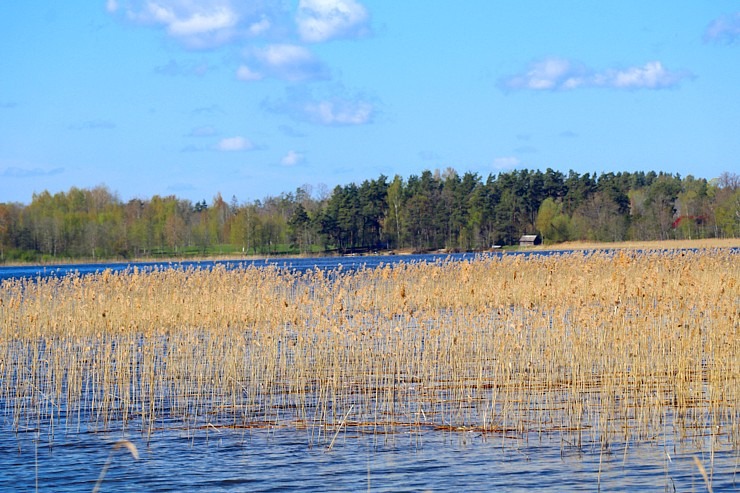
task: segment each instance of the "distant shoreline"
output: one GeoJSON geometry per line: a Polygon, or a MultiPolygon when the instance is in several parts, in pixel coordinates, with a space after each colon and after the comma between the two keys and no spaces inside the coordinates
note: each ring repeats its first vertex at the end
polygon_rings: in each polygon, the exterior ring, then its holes
{"type": "MultiPolygon", "coordinates": [[[[139,257],[134,259],[112,258],[56,258],[46,262],[25,262],[13,261],[5,263],[0,263],[0,267],[65,265],[84,264],[128,263],[133,264],[152,262],[213,261],[248,261],[268,259],[313,258],[351,256],[355,257],[372,256],[412,255],[417,253],[426,254],[466,253],[454,251],[436,250],[418,252],[411,248],[390,250],[381,250],[369,253],[363,253],[343,255],[336,253],[293,254],[253,255],[236,254],[232,255],[219,254],[211,255],[139,257]]],[[[718,239],[682,240],[629,241],[621,242],[596,242],[574,241],[548,245],[539,245],[532,247],[508,246],[504,248],[469,252],[470,253],[535,251],[560,250],[597,250],[630,249],[662,250],[694,248],[740,248],[740,238],[718,239]]]]}
{"type": "Polygon", "coordinates": [[[709,239],[681,240],[628,241],[607,243],[580,241],[573,241],[561,243],[553,245],[539,245],[535,247],[529,247],[528,250],[583,250],[606,249],[673,249],[696,248],[735,248],[740,247],[740,238],[710,238],[709,239]]]}

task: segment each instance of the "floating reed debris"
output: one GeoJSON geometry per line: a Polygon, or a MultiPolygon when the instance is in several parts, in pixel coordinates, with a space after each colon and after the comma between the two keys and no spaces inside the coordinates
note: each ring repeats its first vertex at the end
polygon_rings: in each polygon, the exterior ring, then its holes
{"type": "Polygon", "coordinates": [[[0,287],[0,411],[14,431],[40,430],[49,436],[81,430],[137,430],[148,435],[163,429],[182,429],[280,427],[306,434],[308,443],[333,444],[340,430],[382,434],[413,430],[473,431],[490,436],[526,438],[546,434],[573,445],[671,441],[715,443],[737,450],[740,445],[740,266],[736,253],[724,250],[563,254],[526,258],[518,256],[482,257],[471,261],[402,264],[371,269],[296,272],[275,268],[106,272],[91,276],[4,281],[0,287]]]}

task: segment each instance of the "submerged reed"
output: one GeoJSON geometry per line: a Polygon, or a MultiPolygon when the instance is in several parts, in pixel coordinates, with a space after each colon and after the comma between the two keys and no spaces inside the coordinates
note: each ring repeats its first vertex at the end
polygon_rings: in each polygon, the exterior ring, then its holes
{"type": "Polygon", "coordinates": [[[563,444],[608,446],[616,442],[711,442],[737,450],[740,445],[740,269],[737,254],[723,250],[569,254],[526,258],[517,256],[483,257],[471,261],[403,264],[372,269],[295,272],[274,268],[105,272],[90,276],[4,281],[0,287],[0,411],[16,431],[39,429],[53,440],[55,432],[128,429],[151,434],[163,429],[205,430],[219,428],[287,427],[306,433],[308,444],[333,444],[341,427],[357,433],[379,434],[423,430],[473,431],[500,437],[560,436],[563,444]]]}

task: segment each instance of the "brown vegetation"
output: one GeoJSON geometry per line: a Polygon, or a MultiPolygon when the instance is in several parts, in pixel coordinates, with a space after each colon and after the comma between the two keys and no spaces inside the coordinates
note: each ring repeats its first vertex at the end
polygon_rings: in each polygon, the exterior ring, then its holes
{"type": "Polygon", "coordinates": [[[609,242],[570,241],[557,244],[545,245],[541,245],[535,248],[538,250],[582,250],[627,249],[654,250],[693,249],[734,248],[740,248],[740,238],[708,238],[704,239],[659,240],[651,241],[631,241],[609,242]]]}
{"type": "Polygon", "coordinates": [[[309,443],[332,443],[339,429],[378,434],[412,430],[469,430],[500,437],[546,434],[560,436],[563,444],[607,446],[613,442],[705,440],[737,450],[740,445],[740,266],[735,253],[716,249],[697,251],[593,253],[535,257],[506,256],[463,262],[386,266],[370,270],[293,273],[273,268],[110,272],[89,276],[3,282],[0,288],[0,406],[18,430],[41,428],[53,436],[56,430],[137,428],[146,434],[173,427],[189,430],[278,426],[305,431],[309,443]]]}

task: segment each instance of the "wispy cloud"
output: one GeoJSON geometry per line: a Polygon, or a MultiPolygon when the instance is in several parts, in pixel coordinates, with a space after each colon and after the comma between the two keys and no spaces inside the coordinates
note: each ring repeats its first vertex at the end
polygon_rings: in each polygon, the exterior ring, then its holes
{"type": "Polygon", "coordinates": [[[0,176],[7,178],[32,178],[50,176],[58,175],[64,172],[66,168],[60,167],[50,169],[34,168],[30,169],[17,167],[11,167],[4,169],[0,176]]]}
{"type": "Polygon", "coordinates": [[[564,59],[554,58],[549,58],[531,63],[524,73],[512,75],[501,81],[503,86],[510,89],[531,89],[535,90],[550,89],[561,87],[566,87],[571,79],[573,74],[577,72],[582,72],[569,61],[564,59]]]}
{"type": "Polygon", "coordinates": [[[280,161],[281,165],[288,167],[296,166],[304,161],[305,157],[302,153],[297,152],[291,149],[280,161]]]}
{"type": "Polygon", "coordinates": [[[127,18],[138,23],[164,26],[168,34],[192,48],[206,48],[226,43],[234,37],[234,29],[239,21],[239,14],[233,9],[228,1],[215,1],[193,2],[177,0],[161,0],[155,1],[149,0],[145,2],[131,1],[125,10],[127,18]]]}
{"type": "Polygon", "coordinates": [[[253,36],[259,36],[264,34],[268,32],[272,27],[273,22],[269,20],[266,15],[263,14],[258,21],[252,22],[248,27],[248,32],[253,36]]]}
{"type": "Polygon", "coordinates": [[[294,82],[309,80],[329,79],[329,70],[310,50],[302,46],[293,44],[274,44],[259,48],[247,50],[245,54],[249,64],[242,64],[237,71],[237,77],[241,80],[248,81],[259,80],[267,77],[271,77],[294,82]]]}
{"type": "Polygon", "coordinates": [[[299,0],[296,7],[294,2],[227,0],[106,0],[106,10],[112,15],[119,16],[135,24],[158,27],[190,49],[208,49],[230,43],[259,38],[285,41],[299,39],[303,42],[312,43],[324,42],[336,39],[364,36],[370,33],[368,10],[358,0],[299,0]]]}
{"type": "Polygon", "coordinates": [[[350,95],[340,88],[335,86],[330,95],[323,97],[314,95],[305,88],[293,88],[288,90],[288,94],[286,100],[274,102],[267,100],[263,101],[263,108],[269,111],[286,114],[297,120],[327,126],[346,126],[367,124],[372,122],[377,112],[375,104],[368,98],[360,94],[350,95]]]}
{"type": "Polygon", "coordinates": [[[368,102],[360,100],[356,100],[334,99],[309,102],[302,108],[305,116],[310,120],[323,125],[357,125],[369,123],[373,115],[373,105],[368,102]]]}
{"type": "Polygon", "coordinates": [[[244,137],[240,136],[230,137],[221,139],[216,145],[216,149],[220,151],[243,151],[250,150],[254,148],[254,144],[248,139],[244,137]]]}
{"type": "Polygon", "coordinates": [[[296,21],[301,39],[307,42],[324,42],[332,39],[362,36],[369,32],[368,22],[369,14],[363,5],[353,0],[300,0],[296,17],[296,21]]]}
{"type": "Polygon", "coordinates": [[[660,89],[676,86],[683,80],[693,76],[687,71],[680,70],[676,71],[666,70],[659,61],[647,62],[643,67],[632,67],[622,70],[611,70],[601,74],[597,74],[590,82],[587,78],[586,83],[590,83],[596,86],[603,86],[624,89],[660,89]]]}
{"type": "Polygon", "coordinates": [[[684,79],[692,77],[691,73],[684,70],[674,71],[668,70],[658,61],[651,61],[642,66],[595,71],[582,64],[567,59],[552,57],[533,62],[521,73],[508,76],[499,81],[500,86],[506,90],[530,90],[539,91],[544,90],[555,91],[572,90],[582,88],[605,88],[635,90],[640,89],[663,89],[677,86],[684,79]]]}
{"type": "Polygon", "coordinates": [[[255,81],[264,79],[265,75],[261,72],[255,70],[251,68],[246,65],[241,65],[237,70],[236,75],[239,80],[246,81],[255,81]]]}
{"type": "Polygon", "coordinates": [[[116,124],[110,121],[101,119],[96,119],[70,124],[69,127],[70,129],[79,130],[98,130],[100,129],[107,130],[116,128],[116,124]]]}
{"type": "Polygon", "coordinates": [[[733,43],[740,40],[740,11],[733,14],[723,16],[713,20],[707,27],[704,34],[704,41],[723,41],[727,43],[733,43]]]}
{"type": "MultiPolygon", "coordinates": [[[[240,50],[241,59],[232,70],[236,79],[247,82],[275,79],[293,83],[331,80],[331,69],[314,53],[313,44],[335,40],[361,37],[370,34],[370,15],[368,9],[358,0],[300,0],[291,2],[227,0],[106,0],[106,9],[110,14],[134,24],[159,29],[188,49],[218,49],[227,46],[242,46],[240,50]]],[[[356,125],[370,122],[376,112],[374,105],[362,97],[333,96],[304,100],[298,103],[291,100],[277,105],[283,113],[289,113],[298,119],[324,125],[356,125]]],[[[203,75],[214,68],[206,62],[181,61],[173,58],[155,68],[155,73],[168,76],[203,75]]]]}
{"type": "Polygon", "coordinates": [[[107,0],[106,8],[109,13],[121,16],[132,23],[160,27],[171,37],[192,49],[209,49],[240,40],[268,35],[275,25],[287,24],[290,16],[286,6],[281,2],[274,2],[230,0],[107,0]]]}

